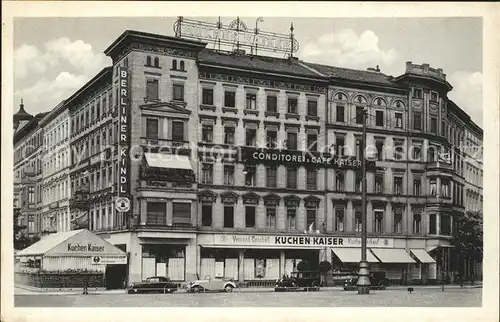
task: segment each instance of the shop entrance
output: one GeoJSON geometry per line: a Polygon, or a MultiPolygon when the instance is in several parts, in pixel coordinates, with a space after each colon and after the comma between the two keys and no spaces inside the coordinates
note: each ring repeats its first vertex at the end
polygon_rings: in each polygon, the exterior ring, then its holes
{"type": "Polygon", "coordinates": [[[105,279],[106,289],[122,289],[126,287],[127,265],[121,264],[123,265],[108,264],[107,266],[106,264],[105,279]]]}
{"type": "Polygon", "coordinates": [[[319,270],[319,250],[286,250],[285,253],[286,260],[285,269],[286,273],[290,273],[292,271],[297,271],[297,265],[302,261],[307,262],[307,270],[319,270]]]}

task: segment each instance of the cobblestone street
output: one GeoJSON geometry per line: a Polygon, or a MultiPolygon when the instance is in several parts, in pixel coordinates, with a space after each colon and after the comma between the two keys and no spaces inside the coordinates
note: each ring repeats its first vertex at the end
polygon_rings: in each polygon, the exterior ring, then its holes
{"type": "Polygon", "coordinates": [[[417,307],[480,307],[482,302],[482,288],[469,289],[451,288],[443,292],[437,288],[417,288],[411,295],[404,289],[399,289],[380,291],[372,291],[370,295],[361,296],[354,292],[337,289],[324,289],[318,292],[295,292],[277,293],[270,291],[238,291],[231,293],[188,294],[182,291],[172,294],[152,294],[130,295],[122,293],[115,293],[103,292],[86,295],[74,294],[15,294],[15,306],[20,307],[170,307],[290,307],[374,307],[382,306],[417,307]]]}

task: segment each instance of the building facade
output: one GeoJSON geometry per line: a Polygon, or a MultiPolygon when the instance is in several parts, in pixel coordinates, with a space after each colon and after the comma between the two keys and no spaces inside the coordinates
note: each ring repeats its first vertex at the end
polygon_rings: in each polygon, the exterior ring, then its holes
{"type": "Polygon", "coordinates": [[[451,258],[454,224],[474,200],[481,202],[481,163],[462,154],[463,141],[481,147],[482,130],[446,95],[452,88],[442,70],[408,62],[404,74],[397,77],[387,76],[377,69],[353,70],[304,62],[294,57],[285,59],[247,54],[240,50],[229,52],[209,50],[203,42],[127,30],[104,51],[114,62],[64,102],[69,114],[71,159],[70,164],[71,218],[72,228],[86,226],[128,253],[128,269],[120,273],[129,284],[154,275],[167,275],[173,280],[183,281],[194,276],[231,277],[240,281],[273,280],[296,269],[297,263],[305,259],[314,270],[322,260],[332,261],[335,271],[354,270],[360,259],[361,198],[362,112],[368,113],[366,152],[371,164],[367,175],[369,256],[374,271],[383,271],[392,281],[439,280],[454,270],[451,258]],[[117,199],[130,198],[130,210],[117,211],[117,199]],[[478,194],[475,200],[465,194],[470,190],[478,194]]]}

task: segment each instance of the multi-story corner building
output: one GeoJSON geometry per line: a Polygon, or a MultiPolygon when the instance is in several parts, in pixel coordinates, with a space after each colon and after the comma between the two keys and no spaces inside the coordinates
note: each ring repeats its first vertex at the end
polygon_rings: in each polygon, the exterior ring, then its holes
{"type": "Polygon", "coordinates": [[[58,232],[70,230],[70,215],[69,208],[70,186],[69,175],[70,159],[69,138],[71,131],[70,126],[69,113],[64,101],[59,104],[39,122],[39,126],[43,128],[43,139],[42,172],[43,177],[42,184],[42,202],[43,206],[42,225],[42,231],[49,232],[58,232]]]}
{"type": "Polygon", "coordinates": [[[41,234],[42,182],[42,176],[43,130],[39,125],[40,120],[44,117],[46,113],[42,113],[32,116],[24,110],[24,104],[21,102],[19,112],[14,115],[14,123],[15,127],[14,140],[14,207],[20,208],[20,215],[18,224],[26,227],[25,234],[30,237],[41,234]]]}
{"type": "MultiPolygon", "coordinates": [[[[74,226],[87,227],[128,253],[128,267],[112,266],[114,275],[131,283],[156,274],[168,276],[173,280],[184,281],[194,275],[231,277],[241,281],[271,280],[295,270],[298,261],[307,260],[313,269],[323,260],[332,261],[335,271],[354,270],[360,259],[362,112],[367,112],[367,154],[371,159],[367,180],[368,258],[374,271],[383,271],[389,279],[398,282],[442,279],[441,270],[448,274],[455,269],[451,252],[455,221],[467,208],[466,190],[472,183],[466,168],[474,162],[458,152],[468,136],[478,145],[483,133],[459,107],[446,97],[452,88],[442,70],[408,62],[403,76],[386,76],[378,68],[361,71],[308,63],[292,57],[284,59],[247,54],[243,51],[226,52],[207,49],[205,43],[179,38],[127,30],[104,51],[114,62],[64,102],[70,114],[71,180],[71,219],[74,226]]],[[[480,174],[482,163],[474,164],[480,174]]],[[[477,180],[477,192],[482,184],[477,180]]]]}

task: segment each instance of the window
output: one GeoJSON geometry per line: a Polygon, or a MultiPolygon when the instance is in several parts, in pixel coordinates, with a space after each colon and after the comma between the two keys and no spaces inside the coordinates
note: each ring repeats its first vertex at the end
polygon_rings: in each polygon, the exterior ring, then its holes
{"type": "Polygon", "coordinates": [[[225,165],[224,168],[224,185],[234,185],[234,166],[230,165],[225,165]]]}
{"type": "Polygon", "coordinates": [[[437,227],[436,218],[436,214],[430,214],[429,217],[429,234],[437,234],[437,227]]]}
{"type": "Polygon", "coordinates": [[[344,156],[344,150],[345,142],[345,138],[342,136],[337,135],[335,141],[336,155],[339,156],[344,156]]]}
{"type": "Polygon", "coordinates": [[[166,203],[160,202],[148,202],[147,205],[147,224],[154,225],[166,225],[166,203]]]}
{"type": "Polygon", "coordinates": [[[156,57],[154,59],[154,65],[155,67],[159,67],[159,59],[160,58],[156,57]]]}
{"type": "Polygon", "coordinates": [[[437,182],[436,178],[430,178],[429,181],[429,194],[432,196],[436,196],[437,194],[437,182]]]}
{"type": "Polygon", "coordinates": [[[336,108],[336,121],[339,122],[344,123],[345,121],[345,106],[341,105],[337,105],[336,108]]]}
{"type": "Polygon", "coordinates": [[[174,59],[172,62],[172,68],[173,70],[177,70],[177,60],[174,59]]]}
{"type": "Polygon", "coordinates": [[[172,140],[177,141],[184,141],[184,122],[180,121],[173,121],[172,124],[172,140]]]}
{"type": "Polygon", "coordinates": [[[229,107],[234,108],[235,106],[235,92],[233,91],[225,91],[224,94],[224,105],[225,107],[229,107]]]}
{"type": "Polygon", "coordinates": [[[245,173],[245,185],[248,186],[255,186],[256,184],[256,168],[253,166],[246,166],[244,173],[245,173]],[[246,174],[245,172],[246,170],[246,174]]]}
{"type": "Polygon", "coordinates": [[[334,228],[335,231],[344,231],[344,207],[335,207],[335,211],[334,228]]]}
{"type": "Polygon", "coordinates": [[[360,193],[361,193],[362,189],[362,174],[358,172],[356,172],[355,175],[355,187],[354,185],[355,192],[360,193]]]}
{"type": "Polygon", "coordinates": [[[276,208],[272,207],[268,207],[266,210],[266,227],[269,229],[276,229],[276,208]]]}
{"type": "Polygon", "coordinates": [[[307,183],[306,185],[308,190],[317,190],[317,170],[315,169],[307,169],[307,183]]]}
{"type": "Polygon", "coordinates": [[[151,139],[157,139],[158,137],[158,119],[148,118],[146,120],[146,138],[151,139]]]}
{"type": "Polygon", "coordinates": [[[355,213],[355,217],[354,230],[356,232],[361,232],[362,228],[362,215],[360,209],[356,209],[355,213]]]}
{"type": "Polygon", "coordinates": [[[172,221],[173,225],[177,225],[192,226],[191,217],[191,203],[183,203],[173,202],[172,205],[172,221]]]}
{"type": "Polygon", "coordinates": [[[148,56],[146,58],[146,66],[151,66],[151,58],[152,57],[148,56]]]}
{"type": "Polygon", "coordinates": [[[446,134],[446,125],[444,119],[441,123],[441,136],[445,136],[446,134]]]}
{"type": "Polygon", "coordinates": [[[246,146],[255,146],[256,144],[256,129],[251,128],[247,128],[246,131],[246,146]]]}
{"type": "Polygon", "coordinates": [[[431,92],[431,98],[430,100],[434,102],[437,102],[438,100],[438,94],[435,92],[431,92]]]}
{"type": "Polygon", "coordinates": [[[413,161],[421,161],[422,156],[421,149],[421,145],[419,144],[414,144],[412,148],[413,150],[413,161]]]}
{"type": "Polygon", "coordinates": [[[29,188],[28,186],[28,203],[30,203],[31,204],[35,202],[34,187],[30,186],[29,188]]]}
{"type": "Polygon", "coordinates": [[[394,140],[394,160],[402,160],[404,155],[404,149],[403,147],[404,141],[398,140],[394,140]]]}
{"type": "Polygon", "coordinates": [[[345,182],[344,173],[342,172],[336,171],[335,180],[335,190],[339,192],[345,191],[345,182]]]}
{"type": "Polygon", "coordinates": [[[267,130],[266,137],[267,148],[272,149],[276,148],[277,146],[277,131],[273,130],[267,130]]]}
{"type": "Polygon", "coordinates": [[[234,139],[235,129],[236,128],[227,126],[227,127],[224,128],[224,143],[226,144],[233,145],[234,143],[234,139]]]}
{"type": "Polygon", "coordinates": [[[266,186],[272,188],[276,188],[277,186],[277,168],[275,167],[267,167],[266,170],[266,186]]]}
{"type": "Polygon", "coordinates": [[[202,104],[209,105],[213,105],[213,89],[205,88],[203,88],[202,93],[202,104]]]}
{"type": "Polygon", "coordinates": [[[394,115],[396,119],[396,128],[401,129],[403,128],[403,113],[395,113],[394,115]]]}
{"type": "Polygon", "coordinates": [[[306,227],[308,230],[312,230],[318,227],[317,223],[316,222],[316,209],[307,209],[306,216],[306,227]]]}
{"type": "Polygon", "coordinates": [[[356,124],[363,124],[364,108],[360,106],[356,106],[356,124]]]}
{"type": "Polygon", "coordinates": [[[441,182],[441,197],[447,198],[450,197],[450,181],[447,179],[443,179],[442,177],[441,182]]]}
{"type": "Polygon", "coordinates": [[[413,181],[413,194],[416,196],[421,196],[421,177],[415,177],[413,181]]]}
{"type": "Polygon", "coordinates": [[[185,62],[184,61],[180,61],[180,69],[181,71],[185,71],[185,62]]]}
{"type": "Polygon", "coordinates": [[[212,143],[213,139],[213,126],[211,125],[202,125],[202,142],[207,143],[212,143]]]}
{"type": "Polygon", "coordinates": [[[384,115],[383,111],[376,111],[376,124],[374,125],[379,126],[383,126],[384,124],[384,115]]]}
{"type": "Polygon", "coordinates": [[[297,98],[288,98],[287,103],[287,110],[289,114],[298,114],[298,102],[297,98]]]}
{"type": "Polygon", "coordinates": [[[146,99],[158,100],[158,89],[159,83],[157,79],[147,79],[146,88],[146,99]]]}
{"type": "Polygon", "coordinates": [[[421,232],[421,215],[420,213],[417,213],[413,214],[413,222],[412,227],[414,235],[415,234],[420,234],[421,232]]]}
{"type": "Polygon", "coordinates": [[[422,98],[422,89],[413,89],[413,98],[420,99],[422,98]]]}
{"type": "Polygon", "coordinates": [[[382,160],[384,159],[383,146],[384,148],[384,141],[382,140],[376,140],[375,143],[376,148],[377,152],[377,160],[381,161],[382,160]]]}
{"type": "Polygon", "coordinates": [[[318,139],[317,134],[307,134],[307,149],[310,151],[317,151],[317,141],[318,139]]]}
{"type": "Polygon", "coordinates": [[[277,111],[277,97],[273,95],[268,95],[267,98],[267,112],[276,113],[277,111]]]}
{"type": "Polygon", "coordinates": [[[213,165],[211,164],[203,164],[202,169],[202,183],[205,184],[212,184],[213,182],[213,165]]]}
{"type": "Polygon", "coordinates": [[[413,126],[414,130],[421,130],[422,128],[422,124],[421,113],[417,112],[416,111],[413,115],[413,122],[414,120],[413,126]]]}
{"type": "Polygon", "coordinates": [[[394,189],[393,193],[396,195],[400,195],[403,194],[403,178],[400,176],[395,176],[394,179],[394,189]]]}
{"type": "Polygon", "coordinates": [[[382,233],[383,231],[383,223],[384,211],[382,210],[375,210],[374,213],[374,232],[377,233],[382,233]]]}
{"type": "Polygon", "coordinates": [[[184,85],[182,84],[173,84],[173,100],[178,101],[184,101],[184,85]]]}
{"type": "Polygon", "coordinates": [[[256,94],[248,94],[247,92],[246,96],[246,100],[245,109],[252,110],[256,110],[256,106],[257,102],[256,98],[256,94]]]}
{"type": "Polygon", "coordinates": [[[233,228],[234,226],[234,207],[231,205],[225,205],[224,208],[224,228],[233,228]]]}
{"type": "Polygon", "coordinates": [[[384,192],[384,175],[382,174],[376,174],[375,177],[375,185],[374,192],[377,194],[383,194],[384,192]]]}
{"type": "Polygon", "coordinates": [[[287,227],[289,230],[293,230],[296,229],[296,210],[297,209],[288,207],[287,210],[287,227]]]}
{"type": "Polygon", "coordinates": [[[286,145],[287,149],[296,150],[297,150],[297,133],[295,132],[287,132],[287,138],[286,145]]]}
{"type": "Polygon", "coordinates": [[[310,116],[317,116],[317,101],[315,100],[308,100],[307,111],[307,115],[310,116]]]}
{"type": "Polygon", "coordinates": [[[255,226],[255,207],[251,206],[246,206],[245,211],[245,222],[246,228],[254,228],[255,226]]]}
{"type": "Polygon", "coordinates": [[[287,188],[294,189],[298,188],[297,187],[297,169],[295,168],[287,168],[287,188]]]}
{"type": "Polygon", "coordinates": [[[355,151],[355,156],[357,160],[362,160],[363,156],[362,140],[361,137],[355,137],[355,146],[356,144],[355,151]]]}

